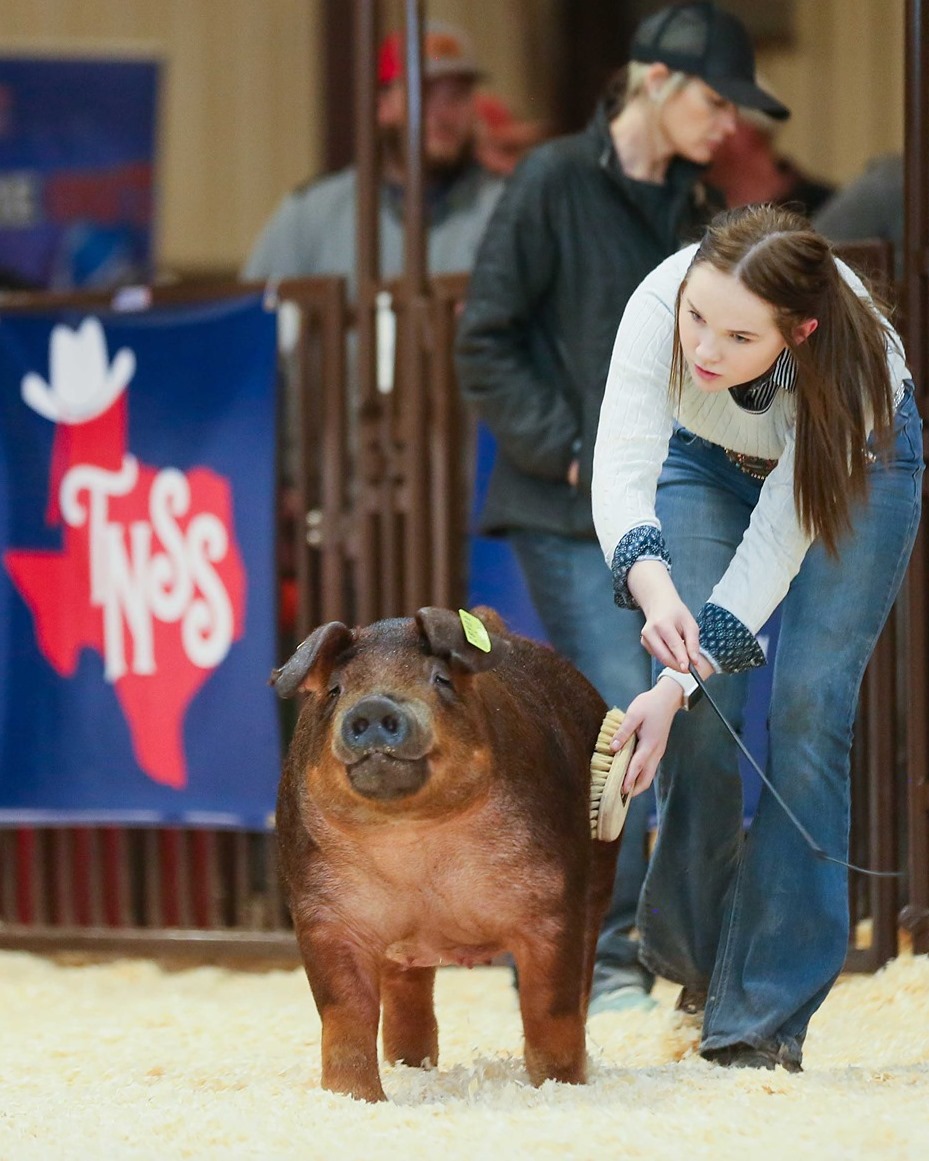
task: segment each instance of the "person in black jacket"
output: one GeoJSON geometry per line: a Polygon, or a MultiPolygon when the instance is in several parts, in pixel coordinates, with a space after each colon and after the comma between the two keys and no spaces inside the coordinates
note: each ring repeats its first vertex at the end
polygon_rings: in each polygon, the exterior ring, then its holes
{"type": "MultiPolygon", "coordinates": [[[[509,537],[549,641],[587,676],[609,704],[624,707],[652,683],[650,658],[640,645],[641,615],[614,607],[611,580],[594,533],[590,491],[593,449],[604,387],[617,326],[629,297],[646,274],[686,241],[694,240],[719,204],[711,204],[700,178],[716,147],[735,129],[738,106],[754,108],[784,120],[789,110],[756,84],[752,43],[742,23],[710,2],[671,5],[644,19],[637,28],[623,82],[612,87],[585,132],[550,141],[531,152],[509,180],[480,247],[457,340],[455,360],[464,397],[495,438],[497,452],[481,520],[483,532],[509,537]]],[[[636,798],[627,821],[612,904],[599,940],[590,1011],[651,1004],[652,976],[640,962],[631,931],[646,863],[647,800],[636,798]]]]}

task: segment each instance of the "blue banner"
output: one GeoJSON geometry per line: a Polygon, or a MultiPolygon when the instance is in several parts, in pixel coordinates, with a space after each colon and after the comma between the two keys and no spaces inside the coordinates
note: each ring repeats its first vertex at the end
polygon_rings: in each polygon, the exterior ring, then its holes
{"type": "Polygon", "coordinates": [[[151,281],[152,266],[153,171],[155,158],[159,63],[142,59],[61,58],[2,55],[0,59],[0,285],[66,290],[79,287],[105,287],[151,281]]]}
{"type": "Polygon", "coordinates": [[[94,315],[68,312],[0,316],[0,822],[119,823],[266,827],[273,808],[281,754],[277,707],[266,681],[276,660],[274,539],[275,437],[275,318],[257,295],[192,307],[94,315]]]}

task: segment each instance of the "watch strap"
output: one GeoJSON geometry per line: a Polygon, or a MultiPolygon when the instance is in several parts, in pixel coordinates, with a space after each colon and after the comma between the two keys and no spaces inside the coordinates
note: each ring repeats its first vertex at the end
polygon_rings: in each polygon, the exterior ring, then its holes
{"type": "Polygon", "coordinates": [[[689,711],[699,700],[702,696],[703,692],[695,677],[690,673],[684,673],[665,667],[658,675],[657,681],[663,678],[669,678],[677,683],[683,691],[684,699],[682,708],[689,711]]]}

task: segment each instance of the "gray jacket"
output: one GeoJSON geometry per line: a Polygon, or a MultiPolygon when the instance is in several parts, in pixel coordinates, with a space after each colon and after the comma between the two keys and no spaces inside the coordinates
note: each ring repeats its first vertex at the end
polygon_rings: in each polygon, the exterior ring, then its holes
{"type": "Polygon", "coordinates": [[[835,193],[812,218],[813,226],[834,243],[855,242],[870,239],[883,239],[893,244],[897,278],[902,278],[904,258],[903,236],[904,230],[904,164],[902,155],[896,154],[883,157],[871,163],[861,176],[835,193]]]}
{"type": "MultiPolygon", "coordinates": [[[[312,182],[287,196],[263,229],[245,265],[242,277],[255,280],[334,274],[348,277],[351,298],[355,295],[355,243],[357,191],[357,170],[351,167],[312,182]]],[[[502,189],[502,181],[475,164],[432,198],[429,205],[428,264],[431,274],[465,272],[471,269],[481,236],[502,189]]],[[[379,222],[382,276],[388,279],[400,275],[403,265],[403,229],[402,192],[395,187],[382,185],[379,222]]]]}

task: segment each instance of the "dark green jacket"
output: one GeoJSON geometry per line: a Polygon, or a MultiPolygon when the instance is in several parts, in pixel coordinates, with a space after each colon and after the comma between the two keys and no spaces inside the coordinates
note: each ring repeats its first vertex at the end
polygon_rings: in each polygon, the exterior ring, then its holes
{"type": "Polygon", "coordinates": [[[464,397],[497,440],[497,455],[481,520],[483,531],[492,533],[514,528],[550,531],[577,537],[594,537],[590,498],[592,459],[602,397],[617,328],[627,301],[641,280],[668,255],[696,237],[710,214],[698,167],[677,158],[669,168],[666,189],[628,179],[622,172],[609,133],[605,111],[601,108],[585,131],[548,142],[532,152],[510,178],[482,239],[458,335],[455,360],[464,397]],[[574,490],[565,480],[573,458],[580,460],[580,486],[574,490]]]}

